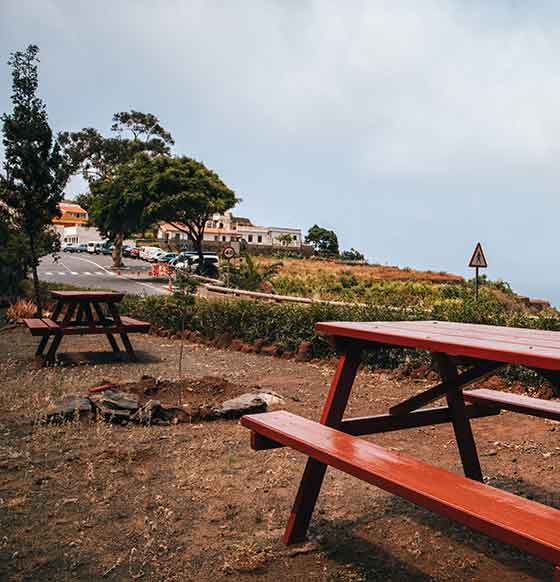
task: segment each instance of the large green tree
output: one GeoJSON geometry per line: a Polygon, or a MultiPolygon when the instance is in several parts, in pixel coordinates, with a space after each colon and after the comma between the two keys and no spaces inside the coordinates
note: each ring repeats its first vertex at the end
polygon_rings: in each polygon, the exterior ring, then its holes
{"type": "Polygon", "coordinates": [[[310,228],[306,237],[305,242],[313,245],[316,253],[320,255],[329,256],[336,256],[339,252],[339,245],[337,236],[334,231],[326,229],[315,224],[310,228]]]}
{"type": "Polygon", "coordinates": [[[234,193],[220,178],[215,172],[209,169],[202,163],[186,156],[178,157],[159,156],[144,161],[144,169],[149,168],[150,178],[146,185],[146,189],[150,202],[146,210],[154,219],[168,222],[187,235],[199,257],[199,264],[203,269],[203,242],[206,225],[214,213],[222,213],[232,208],[238,201],[234,193]]]}
{"type": "MultiPolygon", "coordinates": [[[[145,213],[141,212],[136,197],[131,197],[131,190],[120,190],[123,183],[123,176],[134,177],[131,172],[141,167],[134,162],[138,158],[144,160],[152,157],[169,155],[174,140],[155,115],[133,110],[114,114],[111,129],[112,135],[104,136],[95,128],[86,128],[77,132],[68,132],[61,134],[60,139],[73,164],[74,171],[79,172],[89,185],[90,192],[79,199],[90,215],[90,222],[94,225],[106,236],[110,236],[114,244],[113,263],[116,268],[122,266],[122,244],[125,236],[150,226],[144,222],[145,213]]],[[[140,172],[139,179],[144,175],[140,172]]],[[[139,193],[135,190],[135,196],[139,193]]]]}
{"type": "Polygon", "coordinates": [[[12,226],[25,237],[29,253],[28,264],[32,271],[38,316],[42,316],[42,303],[37,269],[41,255],[56,250],[58,239],[51,230],[52,219],[59,215],[58,204],[63,198],[63,191],[71,172],[71,166],[58,141],[53,137],[44,103],[38,95],[38,77],[39,47],[30,44],[26,50],[12,53],[8,62],[12,70],[12,112],[2,115],[2,128],[5,160],[3,166],[4,172],[0,174],[0,201],[12,226]]]}
{"type": "Polygon", "coordinates": [[[91,222],[96,225],[102,235],[114,241],[113,262],[115,266],[122,266],[122,245],[125,238],[138,231],[149,227],[152,223],[152,217],[147,214],[146,209],[149,202],[149,191],[148,187],[151,176],[149,164],[150,158],[144,155],[139,155],[129,162],[120,164],[115,170],[111,178],[92,181],[90,186],[91,192],[78,198],[80,204],[87,208],[91,222]]]}

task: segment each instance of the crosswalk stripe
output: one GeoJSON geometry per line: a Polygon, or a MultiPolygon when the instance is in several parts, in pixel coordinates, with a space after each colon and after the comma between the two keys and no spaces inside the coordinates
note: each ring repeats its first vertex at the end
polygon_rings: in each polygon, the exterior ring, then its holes
{"type": "Polygon", "coordinates": [[[54,275],[53,274],[52,272],[45,272],[45,275],[50,276],[54,275]]]}
{"type": "Polygon", "coordinates": [[[64,272],[57,272],[58,275],[65,275],[68,273],[64,272]]]}
{"type": "Polygon", "coordinates": [[[95,271],[95,274],[98,275],[104,275],[104,273],[100,271],[95,271]]]}
{"type": "Polygon", "coordinates": [[[71,275],[79,275],[79,273],[77,272],[71,271],[71,275]]]}
{"type": "Polygon", "coordinates": [[[81,274],[86,275],[88,275],[89,276],[93,274],[90,272],[84,272],[81,274]]]}

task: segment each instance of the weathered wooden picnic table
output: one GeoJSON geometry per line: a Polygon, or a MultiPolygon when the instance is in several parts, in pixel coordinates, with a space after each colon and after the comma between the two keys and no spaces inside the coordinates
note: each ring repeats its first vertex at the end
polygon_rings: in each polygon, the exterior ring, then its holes
{"type": "Polygon", "coordinates": [[[123,293],[100,291],[52,291],[51,295],[56,301],[54,309],[50,318],[36,318],[24,320],[25,325],[29,328],[32,335],[41,337],[36,352],[36,356],[42,356],[46,348],[50,338],[52,338],[51,344],[46,354],[45,359],[48,364],[54,364],[57,351],[64,336],[71,335],[82,335],[105,334],[113,352],[117,353],[121,351],[115,337],[118,334],[130,359],[136,361],[136,356],[128,335],[130,333],[147,333],[151,327],[149,323],[120,315],[118,305],[124,297],[123,293]]]}
{"type": "Polygon", "coordinates": [[[557,385],[560,378],[560,333],[556,332],[434,321],[408,322],[327,322],[317,324],[316,329],[332,338],[341,355],[318,423],[284,411],[244,416],[241,421],[251,432],[251,444],[256,451],[288,446],[307,455],[308,459],[284,536],[284,542],[290,545],[304,540],[326,470],[329,465],[500,540],[512,544],[552,563],[555,567],[555,582],[560,582],[560,511],[484,484],[470,419],[496,415],[505,410],[560,420],[560,403],[485,389],[462,391],[467,387],[496,373],[509,364],[529,367],[557,385]],[[386,414],[344,419],[345,410],[363,353],[384,346],[430,350],[441,375],[442,382],[391,407],[386,414]],[[441,469],[399,453],[384,449],[359,437],[365,435],[438,424],[452,423],[465,477],[441,469]],[[446,406],[423,408],[443,396],[446,406]]]}

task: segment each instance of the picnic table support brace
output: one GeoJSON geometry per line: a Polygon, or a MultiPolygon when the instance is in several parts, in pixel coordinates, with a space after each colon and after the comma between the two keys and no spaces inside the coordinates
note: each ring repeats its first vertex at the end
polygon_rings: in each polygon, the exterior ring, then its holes
{"type": "Polygon", "coordinates": [[[466,411],[466,406],[463,398],[459,375],[455,364],[451,358],[446,354],[442,353],[434,353],[434,358],[439,368],[443,381],[451,385],[446,395],[447,402],[451,413],[456,440],[464,470],[465,476],[478,481],[483,482],[483,477],[472,430],[466,411]]]}
{"type": "MultiPolygon", "coordinates": [[[[113,352],[116,353],[120,352],[120,349],[115,338],[113,334],[107,332],[106,336],[108,340],[113,352]]],[[[105,314],[104,314],[102,309],[99,303],[93,302],[92,304],[100,322],[102,322],[106,320],[105,314]]]]}
{"type": "Polygon", "coordinates": [[[553,582],[560,582],[560,566],[556,566],[554,572],[554,578],[553,582]]]}
{"type": "MultiPolygon", "coordinates": [[[[299,543],[305,540],[308,527],[326,471],[327,465],[309,457],[305,468],[283,538],[283,542],[287,545],[299,543]]],[[[340,357],[322,413],[320,423],[337,429],[343,417],[354,380],[361,361],[361,347],[347,345],[340,357]]]]}
{"type": "MultiPolygon", "coordinates": [[[[129,357],[131,361],[136,362],[137,358],[127,333],[123,332],[119,334],[122,342],[129,357]]],[[[116,306],[112,302],[108,306],[111,314],[116,324],[122,325],[122,323],[119,312],[116,306]]]]}

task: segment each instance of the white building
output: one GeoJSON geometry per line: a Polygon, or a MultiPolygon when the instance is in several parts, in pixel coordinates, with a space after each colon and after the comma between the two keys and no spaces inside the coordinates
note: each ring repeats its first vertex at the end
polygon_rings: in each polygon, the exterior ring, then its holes
{"type": "MultiPolygon", "coordinates": [[[[207,222],[204,234],[204,241],[220,242],[225,243],[243,240],[251,245],[262,246],[274,246],[288,248],[300,248],[303,244],[301,229],[274,227],[264,227],[253,225],[249,218],[237,217],[230,212],[223,214],[216,214],[207,222]]],[[[188,239],[187,234],[169,223],[160,223],[158,231],[158,238],[173,241],[184,241],[188,239]]]]}

